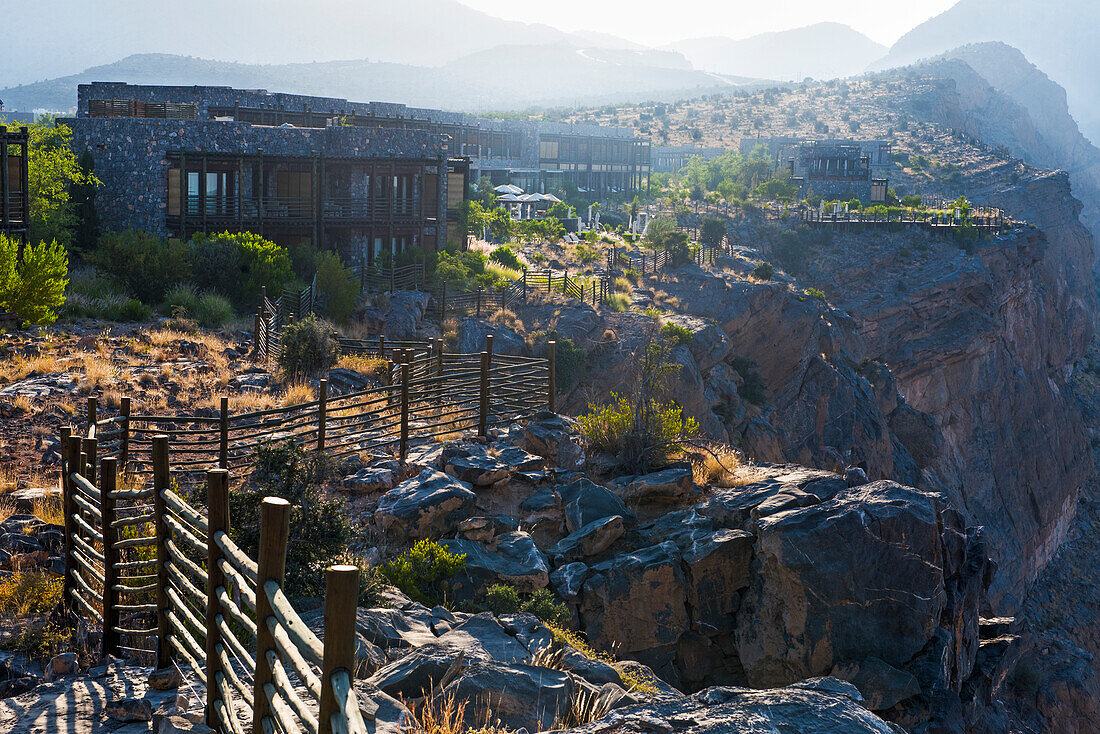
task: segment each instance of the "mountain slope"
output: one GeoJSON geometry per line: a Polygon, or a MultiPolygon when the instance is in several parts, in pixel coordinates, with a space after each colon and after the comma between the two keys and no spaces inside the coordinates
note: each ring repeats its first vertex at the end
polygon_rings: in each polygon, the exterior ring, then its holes
{"type": "Polygon", "coordinates": [[[568,44],[500,48],[473,54],[437,68],[355,60],[300,64],[253,65],[160,54],[136,55],[73,75],[1,90],[0,95],[9,110],[48,110],[65,112],[75,108],[77,84],[95,81],[124,81],[137,84],[220,85],[345,98],[361,101],[384,100],[419,106],[472,111],[491,109],[519,109],[535,105],[600,104],[651,99],[669,99],[684,95],[715,92],[753,84],[752,80],[719,76],[691,70],[682,57],[666,52],[614,51],[578,48],[568,44]]]}
{"type": "Polygon", "coordinates": [[[1055,3],[1039,0],[961,0],[956,6],[917,27],[901,38],[874,67],[881,68],[906,64],[969,44],[988,41],[1002,41],[1018,49],[1041,70],[1066,89],[1070,109],[1085,135],[1100,144],[1100,84],[1096,83],[1094,70],[1100,66],[1100,4],[1092,0],[1059,0],[1055,3]]]}
{"type": "Polygon", "coordinates": [[[330,0],[312,5],[294,0],[192,0],[186,3],[169,3],[158,0],[98,0],[92,3],[75,0],[58,0],[52,3],[14,3],[4,9],[4,21],[0,23],[0,49],[4,49],[0,73],[0,88],[73,73],[136,53],[168,53],[255,63],[285,63],[338,60],[350,58],[432,66],[502,44],[538,44],[569,40],[570,35],[549,27],[501,20],[452,0],[403,0],[399,4],[377,0],[330,0]]]}
{"type": "Polygon", "coordinates": [[[885,47],[845,25],[826,22],[787,31],[762,34],[739,40],[722,37],[695,38],[677,42],[664,47],[682,53],[698,68],[723,73],[770,79],[800,80],[808,76],[821,79],[827,79],[859,73],[886,51],[885,47]]]}

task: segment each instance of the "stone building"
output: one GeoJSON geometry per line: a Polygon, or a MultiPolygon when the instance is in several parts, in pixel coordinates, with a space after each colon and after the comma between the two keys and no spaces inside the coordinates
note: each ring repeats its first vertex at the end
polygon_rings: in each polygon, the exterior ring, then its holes
{"type": "Polygon", "coordinates": [[[28,170],[26,165],[28,150],[28,132],[26,127],[22,127],[18,130],[10,130],[5,126],[0,125],[0,232],[26,243],[30,218],[28,188],[28,170]]]}
{"type": "Polygon", "coordinates": [[[687,146],[653,146],[651,154],[652,170],[659,173],[677,173],[686,166],[691,157],[700,156],[706,161],[712,160],[727,152],[726,148],[687,146]]]}
{"type": "Polygon", "coordinates": [[[873,176],[870,154],[865,154],[860,145],[844,143],[823,143],[814,141],[800,144],[795,156],[788,161],[790,173],[800,188],[800,195],[805,196],[811,192],[826,199],[849,199],[856,198],[865,203],[881,203],[886,202],[887,180],[873,176]]]}

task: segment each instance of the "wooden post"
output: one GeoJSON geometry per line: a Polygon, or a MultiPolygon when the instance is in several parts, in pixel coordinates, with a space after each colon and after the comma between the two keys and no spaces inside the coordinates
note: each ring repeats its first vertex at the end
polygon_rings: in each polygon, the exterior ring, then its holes
{"type": "Polygon", "coordinates": [[[257,645],[255,658],[256,662],[253,697],[253,734],[264,734],[263,720],[270,715],[270,704],[264,691],[264,686],[269,683],[274,684],[274,676],[266,656],[267,649],[275,649],[274,637],[267,624],[267,619],[273,615],[272,606],[264,587],[267,582],[274,581],[281,586],[284,580],[287,545],[289,534],[289,503],[282,498],[265,497],[261,506],[261,519],[256,596],[257,645]]]}
{"type": "Polygon", "coordinates": [[[354,662],[356,646],[357,601],[359,594],[359,568],[349,565],[335,565],[326,570],[326,589],[324,609],[324,647],[322,668],[318,734],[334,734],[331,720],[333,715],[341,712],[333,692],[332,675],[339,670],[346,670],[350,679],[354,679],[354,662]]]}
{"type": "Polygon", "coordinates": [[[390,293],[392,294],[395,290],[395,261],[391,256],[390,271],[390,293]]]}
{"type": "Polygon", "coordinates": [[[527,276],[528,272],[526,267],[523,270],[523,296],[525,303],[528,295],[527,284],[527,276]]]}
{"type": "Polygon", "coordinates": [[[82,453],[86,456],[80,473],[93,484],[97,484],[96,478],[97,456],[97,446],[98,440],[94,438],[84,439],[82,443],[82,453]]]}
{"type": "Polygon", "coordinates": [[[408,363],[403,363],[401,367],[400,419],[400,435],[399,452],[400,462],[404,464],[407,454],[409,426],[409,371],[410,367],[408,363]]]}
{"type": "Polygon", "coordinates": [[[116,655],[120,653],[120,635],[117,630],[120,625],[118,606],[119,602],[119,569],[118,528],[114,525],[116,518],[116,501],[113,495],[117,487],[117,464],[115,459],[103,459],[101,463],[100,496],[102,523],[104,564],[103,605],[103,629],[101,649],[101,657],[105,658],[109,655],[116,655]]]}
{"type": "Polygon", "coordinates": [[[440,313],[440,318],[442,319],[445,313],[446,295],[446,283],[445,281],[441,283],[440,313]]]}
{"type": "Polygon", "coordinates": [[[328,379],[322,379],[319,381],[318,400],[318,422],[317,445],[317,451],[319,455],[323,455],[325,447],[326,430],[328,379]]]}
{"type": "Polygon", "coordinates": [[[478,436],[484,438],[487,434],[488,419],[489,409],[489,376],[491,364],[491,357],[488,351],[482,351],[481,357],[480,392],[478,436]]]}
{"type": "Polygon", "coordinates": [[[120,414],[121,420],[119,425],[120,439],[119,461],[123,469],[128,461],[129,445],[131,402],[131,398],[127,396],[120,399],[120,414]]]}
{"type": "Polygon", "coordinates": [[[219,452],[219,468],[228,470],[229,423],[229,409],[228,405],[229,401],[228,397],[222,396],[220,400],[219,433],[220,431],[219,452]]]}
{"type": "Polygon", "coordinates": [[[385,359],[385,342],[386,338],[384,334],[381,334],[378,338],[378,343],[379,347],[378,358],[381,359],[385,359]]]}
{"type": "Polygon", "coordinates": [[[77,528],[74,518],[76,506],[73,496],[71,473],[76,472],[79,465],[81,453],[81,440],[79,436],[72,436],[70,427],[62,427],[62,470],[61,482],[63,511],[65,516],[64,521],[65,575],[63,585],[62,603],[65,610],[73,610],[72,593],[74,585],[72,577],[74,570],[72,555],[75,544],[73,538],[77,528]]]}
{"type": "Polygon", "coordinates": [[[481,315],[482,288],[481,290],[480,286],[477,291],[477,297],[476,314],[479,319],[481,315]]]}
{"type": "Polygon", "coordinates": [[[556,412],[556,341],[552,340],[548,342],[548,407],[550,412],[556,412]]]}
{"type": "Polygon", "coordinates": [[[492,334],[487,334],[485,338],[485,350],[491,357],[493,353],[493,348],[494,338],[492,334]]]}
{"type": "Polygon", "coordinates": [[[253,354],[257,356],[261,354],[260,347],[260,335],[261,323],[263,316],[263,303],[260,304],[254,317],[253,346],[253,354]]]}
{"type": "Polygon", "coordinates": [[[228,488],[228,471],[223,468],[207,471],[208,514],[207,557],[206,654],[206,725],[220,731],[215,702],[221,699],[221,689],[218,678],[225,675],[218,649],[222,645],[220,629],[216,619],[221,613],[217,590],[225,585],[224,574],[219,564],[224,555],[216,541],[217,533],[228,532],[230,524],[228,488]]]}
{"type": "Polygon", "coordinates": [[[169,462],[169,440],[167,435],[159,434],[152,438],[153,487],[154,493],[153,501],[157,555],[157,613],[158,625],[157,648],[157,669],[171,667],[173,657],[172,648],[168,641],[169,629],[168,613],[170,608],[167,590],[169,584],[167,546],[169,535],[166,521],[167,507],[162,493],[170,487],[169,462]]]}

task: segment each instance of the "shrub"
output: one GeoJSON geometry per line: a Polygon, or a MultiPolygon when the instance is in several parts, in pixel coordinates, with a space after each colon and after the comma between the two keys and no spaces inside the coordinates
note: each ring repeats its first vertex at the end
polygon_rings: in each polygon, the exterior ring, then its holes
{"type": "Polygon", "coordinates": [[[694,336],[693,332],[689,329],[673,322],[666,322],[660,328],[659,333],[671,346],[675,347],[685,345],[691,342],[694,336]]]}
{"type": "Polygon", "coordinates": [[[556,340],[555,357],[556,387],[560,393],[567,393],[583,379],[586,370],[587,352],[582,348],[576,345],[571,339],[563,338],[555,330],[547,333],[547,341],[556,340]]]}
{"type": "Polygon", "coordinates": [[[536,590],[533,594],[520,605],[520,611],[534,615],[546,623],[561,626],[568,624],[573,618],[565,603],[557,599],[551,591],[545,588],[536,590]]]}
{"type": "Polygon", "coordinates": [[[698,431],[694,419],[684,419],[682,410],[676,403],[652,401],[646,410],[638,411],[633,400],[624,395],[612,393],[612,403],[603,406],[589,405],[587,413],[578,419],[581,432],[586,436],[593,450],[624,458],[632,468],[653,463],[660,465],[682,447],[682,437],[692,435],[698,431]]]}
{"type": "Polygon", "coordinates": [[[509,246],[501,246],[494,249],[490,254],[488,258],[508,268],[515,270],[522,270],[523,266],[519,259],[509,246]]]}
{"type": "Polygon", "coordinates": [[[741,398],[754,405],[763,405],[766,399],[766,384],[759,372],[757,363],[750,359],[742,357],[734,357],[731,362],[731,366],[742,378],[742,384],[737,391],[741,398]]]}
{"type": "Polygon", "coordinates": [[[259,304],[261,287],[266,287],[268,292],[274,296],[293,283],[294,275],[290,254],[286,249],[251,232],[225,233],[213,235],[197,234],[191,242],[191,252],[205,263],[199,267],[203,278],[196,277],[195,284],[202,290],[217,290],[228,293],[235,307],[242,312],[253,312],[259,304]],[[230,252],[236,250],[236,269],[230,269],[234,259],[230,252]],[[227,286],[225,273],[232,273],[231,281],[227,286]],[[226,268],[216,273],[215,268],[226,268]]]}
{"type": "Polygon", "coordinates": [[[612,284],[613,290],[617,292],[630,293],[633,289],[633,285],[628,278],[621,276],[615,278],[612,284]]]}
{"type": "Polygon", "coordinates": [[[387,580],[412,599],[430,607],[437,605],[446,597],[440,583],[464,568],[466,564],[465,554],[455,555],[434,541],[420,540],[410,549],[392,561],[382,565],[381,571],[387,580]]]}
{"type": "Polygon", "coordinates": [[[359,293],[359,284],[351,270],[345,267],[336,252],[326,250],[318,253],[315,260],[316,272],[316,290],[325,315],[337,323],[346,323],[354,311],[359,293]]]}
{"type": "Polygon", "coordinates": [[[34,324],[51,324],[57,319],[57,311],[65,302],[65,293],[68,282],[68,260],[64,246],[55,241],[24,247],[23,261],[17,264],[19,244],[15,239],[0,234],[0,309],[15,312],[23,322],[34,324]]]}
{"type": "MultiPolygon", "coordinates": [[[[345,558],[345,548],[355,535],[350,523],[344,502],[325,498],[317,484],[324,471],[324,462],[308,454],[300,445],[289,440],[280,444],[261,445],[252,459],[254,484],[245,485],[230,492],[231,537],[252,558],[258,557],[260,528],[260,509],[264,496],[279,496],[290,503],[290,534],[287,548],[286,571],[284,587],[292,598],[323,595],[325,582],[323,569],[345,558]]],[[[206,491],[201,484],[198,492],[206,491]]]]}
{"type": "Polygon", "coordinates": [[[575,246],[575,253],[578,261],[584,264],[589,264],[598,261],[601,257],[599,249],[583,242],[575,246]]]}
{"type": "Polygon", "coordinates": [[[161,308],[162,313],[169,315],[177,315],[185,317],[194,316],[198,308],[199,296],[194,286],[187,284],[181,284],[168,290],[161,308]]]}
{"type": "Polygon", "coordinates": [[[670,263],[674,266],[684,265],[692,260],[692,253],[688,243],[688,235],[683,232],[675,232],[665,239],[665,249],[669,252],[670,263]]]}
{"type": "Polygon", "coordinates": [[[518,592],[515,587],[503,584],[494,584],[486,589],[485,596],[485,608],[496,615],[516,613],[520,610],[520,601],[518,592]]]}
{"type": "Polygon", "coordinates": [[[136,322],[148,321],[152,316],[152,309],[138,300],[131,298],[125,302],[120,311],[118,320],[136,322]]]}
{"type": "Polygon", "coordinates": [[[816,299],[822,302],[827,302],[826,294],[822,290],[815,288],[811,287],[807,289],[807,294],[816,299]]]}
{"type": "Polygon", "coordinates": [[[753,270],[753,275],[756,279],[768,281],[774,277],[775,273],[775,268],[769,262],[762,262],[753,270]]]}
{"type": "Polygon", "coordinates": [[[16,571],[0,581],[0,613],[9,618],[25,617],[36,614],[42,614],[50,612],[61,601],[62,579],[51,574],[35,570],[16,571]]]}
{"type": "Polygon", "coordinates": [[[330,323],[312,315],[285,327],[280,342],[277,363],[288,374],[296,377],[315,375],[330,368],[337,359],[339,348],[334,329],[330,323]]]}
{"type": "Polygon", "coordinates": [[[195,320],[202,326],[208,328],[219,328],[231,322],[235,317],[235,312],[232,305],[228,299],[215,293],[205,293],[199,297],[192,313],[195,320]]]}
{"type": "Polygon", "coordinates": [[[173,240],[164,240],[144,231],[109,232],[101,238],[97,249],[90,259],[103,271],[125,286],[129,293],[145,303],[156,304],[163,300],[168,289],[190,279],[190,259],[187,245],[173,240]]]}

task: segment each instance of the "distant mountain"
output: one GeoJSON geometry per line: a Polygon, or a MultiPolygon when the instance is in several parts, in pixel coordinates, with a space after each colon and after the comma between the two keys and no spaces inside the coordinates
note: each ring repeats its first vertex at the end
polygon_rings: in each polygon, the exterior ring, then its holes
{"type": "Polygon", "coordinates": [[[961,0],[958,4],[907,33],[890,49],[889,54],[875,64],[875,68],[887,68],[906,64],[972,43],[991,41],[1001,41],[1019,49],[1026,57],[1066,90],[1070,109],[1085,135],[1100,144],[1100,85],[1096,78],[1096,71],[1100,66],[1100,1],[1086,0],[961,0]]]}
{"type": "Polygon", "coordinates": [[[433,67],[469,54],[504,44],[539,44],[574,41],[580,45],[629,46],[628,42],[604,36],[598,44],[546,26],[501,20],[452,0],[328,0],[316,3],[288,0],[189,0],[183,3],[160,0],[59,0],[47,4],[30,2],[5,3],[0,29],[0,88],[74,73],[137,53],[168,53],[259,64],[272,64],[359,59],[433,67]]]}
{"type": "Polygon", "coordinates": [[[826,22],[786,31],[762,34],[739,40],[723,37],[707,37],[683,40],[663,47],[682,53],[696,68],[726,74],[736,74],[750,77],[799,81],[806,77],[828,79],[860,73],[886,52],[886,48],[846,25],[826,22]]]}
{"type": "Polygon", "coordinates": [[[468,111],[653,100],[670,101],[681,97],[761,85],[753,80],[694,71],[684,58],[671,52],[594,49],[562,44],[502,47],[473,54],[436,68],[356,60],[300,64],[254,65],[161,54],[136,55],[70,76],[0,90],[0,95],[9,110],[44,110],[66,112],[75,108],[77,84],[95,81],[123,81],[138,84],[221,85],[305,94],[342,97],[357,101],[393,101],[411,105],[468,111]]]}

